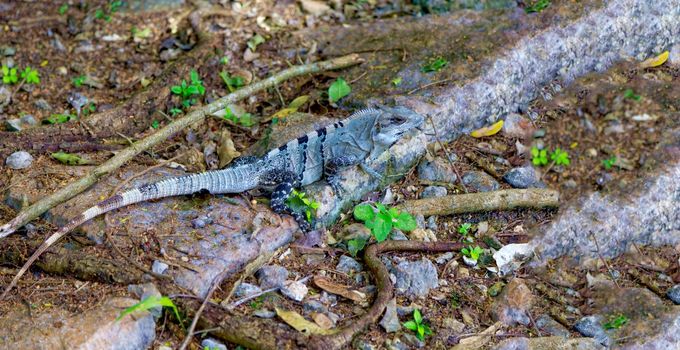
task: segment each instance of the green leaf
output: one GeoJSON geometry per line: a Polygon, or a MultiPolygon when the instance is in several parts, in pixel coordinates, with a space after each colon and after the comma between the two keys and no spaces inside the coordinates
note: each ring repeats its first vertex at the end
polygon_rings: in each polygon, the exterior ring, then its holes
{"type": "Polygon", "coordinates": [[[191,70],[190,73],[190,78],[193,84],[194,83],[202,83],[201,79],[200,81],[200,77],[198,74],[196,70],[191,70]]]}
{"type": "Polygon", "coordinates": [[[414,321],[418,324],[421,324],[422,322],[422,316],[420,311],[418,310],[420,309],[414,309],[413,314],[414,321]]]}
{"type": "Polygon", "coordinates": [[[372,232],[378,242],[384,241],[387,237],[391,230],[392,226],[390,222],[385,220],[383,217],[378,216],[374,219],[374,223],[372,228],[372,232]]]}
{"type": "Polygon", "coordinates": [[[83,165],[92,164],[93,162],[89,160],[84,159],[76,155],[71,154],[59,151],[61,152],[51,153],[51,157],[65,164],[70,165],[83,165]]]}
{"type": "Polygon", "coordinates": [[[171,92],[174,94],[180,95],[182,92],[182,88],[179,86],[172,86],[171,88],[171,92]]]}
{"type": "Polygon", "coordinates": [[[65,14],[67,11],[69,7],[68,3],[63,3],[58,9],[58,13],[61,15],[65,14]]]}
{"type": "Polygon", "coordinates": [[[355,256],[362,250],[363,250],[366,244],[367,240],[363,238],[355,238],[357,239],[352,239],[347,241],[347,244],[348,250],[353,257],[357,257],[355,256]]]}
{"type": "Polygon", "coordinates": [[[641,99],[641,95],[635,94],[634,90],[629,88],[624,91],[624,98],[633,100],[638,101],[641,99]]]}
{"type": "Polygon", "coordinates": [[[403,212],[398,215],[394,224],[394,226],[398,229],[404,231],[410,231],[414,230],[417,226],[416,220],[410,214],[406,212],[403,212]]]}
{"type": "Polygon", "coordinates": [[[355,206],[355,207],[353,212],[355,219],[362,221],[367,221],[373,218],[375,215],[373,207],[369,204],[362,204],[355,206]]]}
{"type": "Polygon", "coordinates": [[[334,103],[346,96],[351,92],[351,88],[347,82],[343,78],[338,78],[331,84],[328,90],[329,100],[330,103],[334,103]]]}
{"type": "Polygon", "coordinates": [[[528,13],[535,13],[540,12],[550,6],[550,0],[536,0],[534,3],[529,6],[525,6],[525,12],[528,13]]]}
{"type": "Polygon", "coordinates": [[[419,340],[423,341],[424,339],[424,335],[425,331],[423,326],[422,324],[418,324],[417,330],[416,332],[416,336],[419,340]]]}
{"type": "Polygon", "coordinates": [[[154,120],[152,123],[151,127],[154,129],[158,129],[159,127],[159,122],[158,120],[154,120]]]}
{"type": "Polygon", "coordinates": [[[52,114],[51,116],[44,119],[42,121],[43,124],[58,124],[65,123],[76,118],[74,115],[68,114],[52,114]]]}
{"type": "Polygon", "coordinates": [[[554,161],[556,165],[563,165],[567,166],[570,165],[570,161],[569,156],[567,152],[560,149],[561,148],[556,148],[554,152],[550,155],[550,159],[554,161]]]}
{"type": "Polygon", "coordinates": [[[415,331],[418,329],[418,326],[415,321],[411,320],[410,321],[404,322],[403,325],[406,328],[410,330],[415,331]]]}
{"type": "Polygon", "coordinates": [[[618,329],[629,322],[629,319],[624,315],[618,315],[618,316],[614,318],[610,318],[610,321],[609,321],[602,325],[605,330],[615,329],[618,329]]]}
{"type": "Polygon", "coordinates": [[[402,77],[398,77],[393,79],[392,79],[391,83],[395,86],[399,86],[402,82],[402,77]]]}
{"type": "Polygon", "coordinates": [[[172,309],[177,319],[183,325],[182,319],[179,314],[178,310],[172,300],[165,296],[149,296],[143,300],[138,303],[127,308],[121,312],[115,321],[118,321],[127,315],[132,313],[136,311],[144,311],[161,306],[159,307],[168,307],[172,309]]]}
{"type": "Polygon", "coordinates": [[[25,68],[23,72],[21,72],[21,78],[24,79],[27,84],[39,84],[40,82],[39,74],[37,70],[33,70],[30,66],[25,68]]]}
{"type": "Polygon", "coordinates": [[[247,45],[253,53],[254,51],[255,53],[257,46],[265,42],[265,38],[258,34],[257,34],[252,37],[252,38],[248,40],[247,45]]]}
{"type": "Polygon", "coordinates": [[[307,95],[303,95],[296,98],[292,101],[289,103],[288,108],[297,109],[298,109],[304,105],[305,104],[306,104],[310,97],[307,95]]]}
{"type": "Polygon", "coordinates": [[[433,61],[421,67],[421,72],[427,73],[428,72],[437,72],[443,68],[448,65],[449,61],[445,59],[440,57],[433,61]]]}

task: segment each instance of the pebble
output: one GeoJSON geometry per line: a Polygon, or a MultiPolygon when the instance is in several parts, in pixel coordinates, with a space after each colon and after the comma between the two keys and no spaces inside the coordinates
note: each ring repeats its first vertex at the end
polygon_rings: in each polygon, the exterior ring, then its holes
{"type": "Polygon", "coordinates": [[[5,56],[14,56],[16,53],[16,48],[8,46],[6,46],[2,48],[2,55],[5,56]]]}
{"type": "Polygon", "coordinates": [[[459,321],[454,318],[450,317],[451,318],[445,318],[442,323],[443,327],[454,332],[455,334],[459,334],[462,333],[466,326],[464,323],[459,321]]]}
{"type": "Polygon", "coordinates": [[[325,313],[328,311],[326,307],[321,303],[319,301],[313,300],[308,300],[303,303],[303,310],[308,313],[314,312],[321,313],[325,313]]]}
{"type": "Polygon", "coordinates": [[[11,98],[12,92],[7,88],[3,86],[0,86],[0,112],[2,111],[2,107],[6,106],[7,105],[11,102],[11,98]]]}
{"type": "Polygon", "coordinates": [[[33,158],[28,152],[24,151],[18,151],[13,153],[6,159],[6,163],[9,168],[14,169],[23,169],[28,167],[33,163],[33,158]]]}
{"type": "Polygon", "coordinates": [[[412,333],[407,333],[403,334],[403,336],[405,343],[412,346],[413,347],[420,348],[424,348],[425,346],[425,342],[420,340],[412,333]]]}
{"type": "Polygon", "coordinates": [[[668,62],[675,65],[680,65],[680,43],[676,43],[678,44],[673,45],[670,50],[668,62]]]}
{"type": "Polygon", "coordinates": [[[21,120],[16,118],[12,119],[5,120],[5,126],[8,131],[20,131],[23,129],[21,120]]]}
{"type": "Polygon", "coordinates": [[[393,229],[390,234],[390,239],[393,240],[408,240],[408,237],[401,231],[397,229],[393,229]]]}
{"type": "Polygon", "coordinates": [[[276,316],[276,313],[273,311],[266,309],[258,309],[253,312],[253,315],[257,317],[262,318],[268,319],[273,318],[276,316]]]}
{"type": "Polygon", "coordinates": [[[210,217],[203,215],[191,221],[192,225],[195,229],[202,228],[203,228],[209,224],[211,224],[213,220],[210,217]]]}
{"type": "Polygon", "coordinates": [[[495,191],[500,189],[500,184],[491,176],[483,172],[477,171],[467,171],[462,177],[463,183],[479,192],[484,192],[495,191]]]}
{"type": "Polygon", "coordinates": [[[454,256],[453,252],[448,252],[438,256],[435,260],[436,263],[440,265],[447,263],[450,259],[451,260],[454,256]]]}
{"type": "Polygon", "coordinates": [[[504,180],[514,188],[520,188],[525,189],[533,186],[540,180],[537,173],[533,166],[526,166],[514,168],[507,172],[503,177],[504,180]]]}
{"type": "Polygon", "coordinates": [[[546,134],[546,130],[544,129],[539,129],[535,131],[534,131],[532,135],[534,139],[535,138],[543,138],[546,134]]]}
{"type": "Polygon", "coordinates": [[[570,333],[568,329],[545,313],[544,315],[539,316],[536,320],[536,325],[541,331],[553,336],[569,337],[570,333]]]}
{"type": "Polygon", "coordinates": [[[358,350],[376,350],[376,347],[373,345],[363,340],[358,340],[356,345],[358,350]]]}
{"type": "Polygon", "coordinates": [[[680,304],[680,284],[677,284],[672,287],[667,291],[666,296],[670,299],[676,304],[680,304]]]}
{"type": "Polygon", "coordinates": [[[67,100],[71,106],[75,108],[79,116],[82,107],[88,103],[89,99],[85,96],[81,94],[78,92],[72,92],[68,94],[67,100]]]}
{"type": "Polygon", "coordinates": [[[155,260],[152,265],[152,271],[155,273],[159,274],[163,274],[169,267],[169,265],[160,261],[156,260],[155,260]]]}
{"type": "Polygon", "coordinates": [[[509,113],[505,118],[504,123],[502,129],[503,133],[509,137],[522,138],[526,136],[531,133],[532,126],[529,120],[519,114],[515,113],[509,113]]]}
{"type": "Polygon", "coordinates": [[[448,193],[447,189],[445,187],[441,186],[427,186],[422,192],[420,196],[422,198],[442,197],[447,195],[448,193]]]}
{"type": "Polygon", "coordinates": [[[227,350],[227,349],[226,345],[212,338],[206,338],[201,342],[201,346],[203,350],[227,350]]]}
{"type": "Polygon", "coordinates": [[[601,344],[608,347],[611,343],[611,338],[607,334],[601,325],[604,323],[602,317],[598,315],[588,316],[582,318],[575,323],[573,327],[578,332],[584,336],[593,338],[601,344]]]}
{"type": "Polygon", "coordinates": [[[303,300],[308,293],[308,289],[306,285],[299,281],[287,281],[280,289],[281,293],[285,296],[295,301],[299,302],[303,300]]]}
{"type": "Polygon", "coordinates": [[[34,126],[38,124],[38,122],[34,116],[30,114],[25,114],[27,115],[23,115],[20,119],[22,123],[28,126],[34,126]]]}
{"type": "Polygon", "coordinates": [[[288,277],[289,273],[287,269],[279,265],[267,265],[259,269],[256,275],[257,275],[259,285],[264,289],[268,289],[282,286],[288,277]]]}
{"type": "Polygon", "coordinates": [[[401,325],[398,317],[396,303],[396,298],[392,298],[386,306],[385,312],[383,317],[380,322],[380,326],[384,328],[387,333],[391,333],[399,331],[401,329],[401,325]]]}
{"type": "Polygon", "coordinates": [[[428,258],[423,258],[418,261],[402,261],[391,269],[396,278],[395,287],[397,292],[410,296],[416,296],[423,297],[427,295],[431,289],[438,287],[438,276],[436,267],[428,258]]]}
{"type": "Polygon", "coordinates": [[[455,173],[447,160],[441,157],[437,157],[432,162],[426,161],[421,162],[418,168],[418,175],[420,179],[430,181],[453,183],[457,182],[457,177],[455,173]]]}
{"type": "Polygon", "coordinates": [[[262,289],[258,286],[249,283],[243,282],[236,289],[234,293],[236,296],[241,298],[246,297],[262,292],[262,289]]]}
{"type": "Polygon", "coordinates": [[[39,109],[48,111],[52,109],[51,105],[44,99],[39,99],[34,102],[34,106],[39,109]]]}
{"type": "Polygon", "coordinates": [[[339,262],[336,267],[336,270],[349,275],[353,274],[355,272],[359,272],[363,270],[363,266],[357,261],[349,256],[344,255],[340,257],[339,262]]]}

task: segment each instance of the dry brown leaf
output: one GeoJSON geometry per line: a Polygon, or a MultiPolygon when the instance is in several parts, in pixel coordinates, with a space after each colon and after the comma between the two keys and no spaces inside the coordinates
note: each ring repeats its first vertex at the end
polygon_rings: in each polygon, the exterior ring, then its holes
{"type": "Polygon", "coordinates": [[[219,158],[219,168],[223,168],[228,164],[234,159],[240,156],[240,152],[236,150],[230,133],[227,129],[223,129],[220,133],[219,142],[217,150],[217,154],[219,158]]]}
{"type": "Polygon", "coordinates": [[[301,315],[294,311],[289,311],[278,308],[275,308],[277,315],[285,322],[292,327],[298,331],[305,333],[309,335],[313,334],[322,335],[329,335],[335,333],[335,331],[322,328],[317,324],[307,320],[301,315]]]}
{"type": "Polygon", "coordinates": [[[314,312],[311,316],[314,320],[317,325],[323,329],[327,330],[333,328],[333,322],[329,317],[322,313],[314,312]]]}
{"type": "Polygon", "coordinates": [[[356,302],[363,304],[367,302],[367,295],[364,293],[354,289],[348,286],[342,285],[331,281],[321,276],[314,276],[314,283],[317,287],[326,291],[333,294],[339,295],[346,298],[356,302]]]}

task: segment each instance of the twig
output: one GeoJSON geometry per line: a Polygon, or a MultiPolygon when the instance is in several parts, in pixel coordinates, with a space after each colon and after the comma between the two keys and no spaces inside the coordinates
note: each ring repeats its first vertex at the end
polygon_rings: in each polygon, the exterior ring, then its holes
{"type": "Polygon", "coordinates": [[[413,215],[420,214],[425,216],[438,215],[447,215],[478,212],[502,210],[509,210],[519,208],[544,208],[557,207],[559,204],[559,192],[554,190],[544,189],[508,189],[496,191],[453,195],[440,197],[406,201],[396,208],[400,210],[406,210],[413,215]]]}
{"type": "MultiPolygon", "coordinates": [[[[276,291],[281,288],[279,287],[274,287],[269,289],[250,295],[232,303],[227,306],[227,309],[233,309],[242,304],[248,301],[258,297],[265,294],[276,291]]],[[[308,281],[311,277],[310,275],[299,280],[299,282],[304,283],[308,281]]]]}
{"type": "Polygon", "coordinates": [[[191,324],[187,331],[187,334],[183,342],[179,348],[179,350],[185,350],[193,338],[193,332],[203,311],[208,303],[211,297],[214,292],[219,286],[224,279],[229,273],[224,272],[215,277],[212,284],[201,305],[194,316],[191,324]]]}
{"type": "Polygon", "coordinates": [[[453,79],[448,78],[446,79],[445,79],[437,81],[423,85],[412,90],[406,93],[408,95],[410,95],[418,91],[429,87],[432,86],[447,82],[451,81],[453,79]]]}
{"type": "Polygon", "coordinates": [[[608,270],[613,281],[617,287],[620,287],[617,281],[613,271],[609,264],[607,262],[601,254],[599,244],[597,240],[597,239],[592,231],[590,231],[589,234],[592,238],[596,246],[598,256],[608,270]]]}
{"type": "Polygon", "coordinates": [[[361,63],[358,55],[352,54],[345,56],[320,62],[288,68],[266,79],[253,83],[217,100],[212,103],[192,111],[183,117],[177,119],[145,138],[134,143],[91,171],[90,173],[76,181],[69,184],[50,196],[44,198],[25,209],[9,222],[4,225],[0,226],[0,238],[6,237],[20,227],[57,205],[72,198],[85,190],[95,183],[102,177],[113,171],[145,150],[158,144],[180,131],[191,125],[201,121],[207,116],[251,95],[291,78],[302,75],[343,68],[361,63]]]}
{"type": "Polygon", "coordinates": [[[448,162],[450,166],[456,175],[465,193],[468,193],[468,191],[459,173],[451,160],[451,157],[446,148],[441,142],[435,125],[431,117],[431,116],[428,115],[428,119],[431,125],[432,125],[432,129],[434,133],[436,142],[437,142],[444,152],[446,156],[448,162]]]}

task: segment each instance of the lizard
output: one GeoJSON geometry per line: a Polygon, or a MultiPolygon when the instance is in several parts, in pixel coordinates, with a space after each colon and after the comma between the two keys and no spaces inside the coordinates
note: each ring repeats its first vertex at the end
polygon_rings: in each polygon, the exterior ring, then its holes
{"type": "Polygon", "coordinates": [[[338,172],[342,168],[356,165],[372,176],[380,178],[381,174],[367,166],[405,134],[421,125],[424,119],[421,115],[403,106],[391,107],[381,106],[360,110],[345,119],[308,133],[270,151],[261,157],[238,157],[228,168],[164,179],[116,194],[98,203],[74,218],[47,238],[27,260],[0,297],[2,300],[28,269],[46,250],[69,232],[85,222],[105,213],[135,203],[167,197],[185,195],[206,191],[213,194],[241,193],[255,188],[271,192],[270,206],[274,212],[292,215],[303,232],[312,229],[302,212],[292,210],[286,205],[286,201],[294,188],[311,184],[325,177],[336,195],[341,196],[342,189],[338,172]]]}

